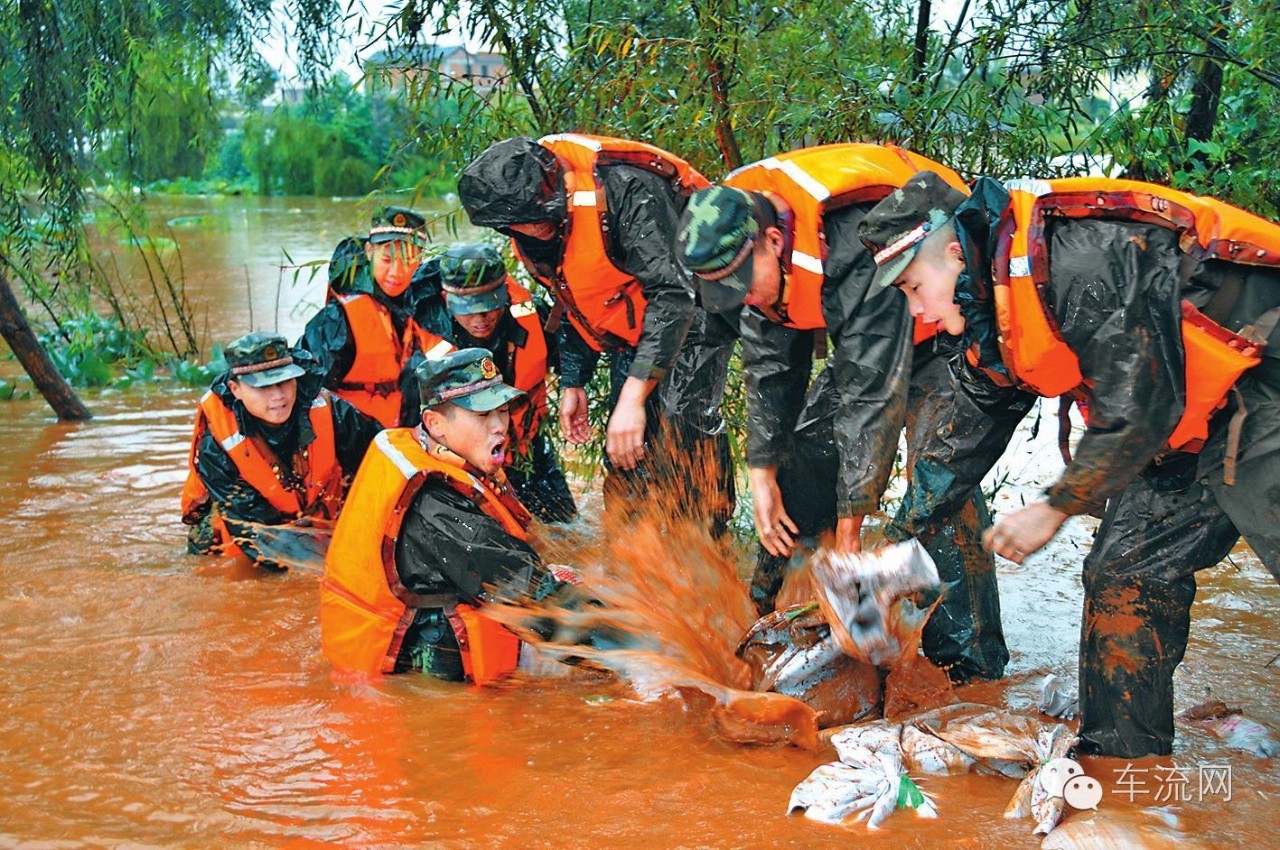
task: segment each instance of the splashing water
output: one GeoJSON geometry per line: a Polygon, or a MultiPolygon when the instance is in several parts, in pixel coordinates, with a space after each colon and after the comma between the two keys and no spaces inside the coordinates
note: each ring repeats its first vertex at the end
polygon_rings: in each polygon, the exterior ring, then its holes
{"type": "Polygon", "coordinates": [[[713,724],[728,740],[749,743],[791,742],[806,748],[817,747],[817,713],[802,701],[774,692],[756,691],[752,668],[735,654],[740,640],[756,620],[755,611],[728,544],[713,539],[697,519],[672,518],[652,505],[623,523],[610,523],[593,563],[583,566],[584,587],[593,601],[587,605],[530,607],[504,603],[490,607],[495,618],[527,635],[536,623],[552,620],[556,627],[549,641],[539,645],[540,655],[607,668],[629,683],[643,698],[652,699],[678,694],[697,706],[709,706],[713,724]]]}

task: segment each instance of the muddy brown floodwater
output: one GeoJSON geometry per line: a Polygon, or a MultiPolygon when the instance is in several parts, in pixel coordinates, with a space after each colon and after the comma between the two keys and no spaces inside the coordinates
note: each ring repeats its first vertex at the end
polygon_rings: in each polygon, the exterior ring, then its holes
{"type": "MultiPolygon", "coordinates": [[[[574,680],[523,682],[484,691],[409,675],[356,686],[334,680],[319,651],[317,578],[313,570],[266,576],[185,555],[177,505],[192,412],[199,390],[155,387],[85,393],[94,421],[60,426],[37,399],[0,405],[0,847],[411,846],[488,847],[772,847],[903,846],[1037,847],[1029,822],[1000,817],[1016,783],[990,777],[926,777],[920,785],[937,798],[938,821],[895,813],[882,831],[827,826],[784,814],[792,788],[831,753],[734,745],[718,737],[705,708],[670,699],[642,703],[624,685],[574,680]]],[[[1061,837],[1088,848],[1105,829],[1138,837],[1139,846],[1280,846],[1274,813],[1280,785],[1276,764],[1224,749],[1203,731],[1179,723],[1175,756],[1138,762],[1084,761],[1106,790],[1097,813],[1071,812],[1061,837]],[[1229,770],[1229,786],[1204,784],[1205,770],[1229,770]]],[[[281,245],[298,261],[323,258],[353,215],[353,203],[232,201],[167,201],[161,215],[208,215],[226,222],[183,241],[186,268],[217,340],[246,330],[245,275],[250,274],[258,327],[271,327],[281,245]]],[[[1274,727],[1280,726],[1276,622],[1280,589],[1251,555],[1239,548],[1230,564],[1202,573],[1189,651],[1176,679],[1179,711],[1211,695],[1274,727]]],[[[1032,702],[1042,674],[1054,671],[1073,685],[1080,608],[1079,565],[1091,533],[1090,520],[1073,520],[1050,549],[1020,567],[1004,562],[1000,574],[1005,626],[1013,656],[1007,683],[963,688],[960,698],[1023,709],[1032,702]]],[[[995,475],[1010,473],[995,500],[998,512],[1013,508],[1058,470],[1051,421],[1037,440],[1023,439],[1007,453],[995,475]]],[[[320,293],[319,281],[286,292],[279,327],[294,339],[320,293]]]]}

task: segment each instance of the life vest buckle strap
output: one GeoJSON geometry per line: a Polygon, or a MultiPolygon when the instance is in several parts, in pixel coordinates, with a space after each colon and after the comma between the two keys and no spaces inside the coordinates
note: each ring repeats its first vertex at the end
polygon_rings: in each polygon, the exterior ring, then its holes
{"type": "Polygon", "coordinates": [[[1247,416],[1247,410],[1242,393],[1236,385],[1230,388],[1236,399],[1237,407],[1229,422],[1226,447],[1223,466],[1223,481],[1225,486],[1234,486],[1236,477],[1236,469],[1244,421],[1247,416]]]}
{"type": "Polygon", "coordinates": [[[362,391],[384,397],[389,396],[398,391],[399,383],[393,380],[374,382],[359,382],[340,380],[333,383],[332,388],[341,391],[362,391]]]}
{"type": "Polygon", "coordinates": [[[1280,321],[1280,307],[1276,307],[1265,312],[1251,323],[1243,327],[1238,334],[1259,348],[1265,348],[1271,335],[1280,321]]]}
{"type": "Polygon", "coordinates": [[[565,307],[564,302],[557,298],[544,324],[543,329],[545,334],[554,335],[558,332],[562,323],[565,307]]]}
{"type": "Polygon", "coordinates": [[[401,594],[397,594],[401,601],[405,603],[408,608],[420,609],[441,608],[447,612],[453,609],[459,602],[459,597],[457,593],[447,592],[416,594],[405,591],[401,594]]]}

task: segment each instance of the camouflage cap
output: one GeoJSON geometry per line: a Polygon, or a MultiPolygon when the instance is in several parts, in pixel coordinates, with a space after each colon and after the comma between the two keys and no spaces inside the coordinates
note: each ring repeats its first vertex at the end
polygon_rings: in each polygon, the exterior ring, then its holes
{"type": "Polygon", "coordinates": [[[372,218],[368,242],[375,244],[400,240],[411,241],[421,241],[424,237],[423,229],[426,223],[424,217],[408,208],[395,206],[387,206],[376,212],[372,218]]]}
{"type": "Polygon", "coordinates": [[[966,200],[966,195],[948,184],[935,172],[921,171],[871,209],[859,226],[859,237],[873,254],[877,267],[868,298],[892,286],[915,257],[926,236],[951,221],[957,208],[966,200]]]}
{"type": "Polygon", "coordinates": [[[501,309],[511,302],[506,282],[507,270],[504,262],[497,249],[482,243],[468,243],[451,246],[439,259],[441,283],[448,309],[452,315],[467,315],[501,309]]]}
{"type": "Polygon", "coordinates": [[[697,276],[703,307],[713,313],[725,313],[740,309],[750,287],[754,270],[752,253],[760,228],[756,212],[756,200],[751,193],[732,187],[715,186],[693,193],[680,220],[677,237],[681,261],[697,276]]]}
{"type": "Polygon", "coordinates": [[[262,387],[274,385],[304,375],[306,370],[296,364],[284,337],[271,332],[255,331],[244,335],[229,343],[223,353],[230,369],[231,378],[251,387],[262,387]]]}
{"type": "Polygon", "coordinates": [[[435,407],[445,402],[451,402],[467,410],[484,413],[498,408],[525,394],[504,383],[490,352],[481,348],[468,348],[446,354],[438,358],[424,360],[415,370],[423,410],[435,407]]]}

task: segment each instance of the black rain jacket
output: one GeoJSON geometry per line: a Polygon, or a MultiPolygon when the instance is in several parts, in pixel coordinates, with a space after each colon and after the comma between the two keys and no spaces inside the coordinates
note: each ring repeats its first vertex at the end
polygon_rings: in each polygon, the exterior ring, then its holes
{"type": "MultiPolygon", "coordinates": [[[[679,261],[673,248],[679,219],[685,203],[660,176],[633,166],[617,164],[599,168],[605,194],[608,222],[617,254],[612,259],[620,269],[637,278],[647,302],[640,340],[628,375],[643,380],[659,380],[672,366],[694,316],[692,277],[679,261]]],[[[514,237],[523,254],[531,260],[542,283],[554,290],[555,271],[563,248],[562,240],[543,242],[509,230],[511,224],[566,221],[566,206],[563,176],[553,156],[531,158],[521,146],[510,146],[467,168],[464,177],[472,184],[471,195],[479,199],[471,218],[473,225],[491,227],[514,237]]],[[[600,358],[565,321],[561,326],[561,382],[566,387],[586,387],[600,358]]]]}

